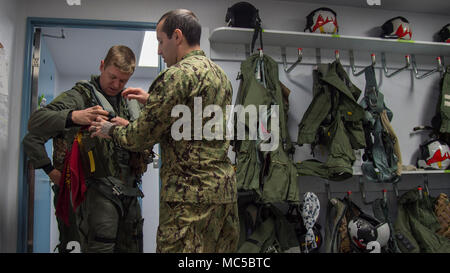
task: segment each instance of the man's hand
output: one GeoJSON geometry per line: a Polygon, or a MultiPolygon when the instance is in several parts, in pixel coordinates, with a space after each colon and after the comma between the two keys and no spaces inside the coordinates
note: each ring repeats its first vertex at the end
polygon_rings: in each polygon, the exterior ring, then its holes
{"type": "Polygon", "coordinates": [[[88,130],[91,132],[91,137],[93,137],[97,136],[97,137],[110,139],[112,137],[108,134],[111,128],[114,124],[103,119],[99,117],[94,121],[91,124],[91,125],[88,130]]]}
{"type": "Polygon", "coordinates": [[[98,117],[104,120],[108,120],[108,112],[104,110],[101,106],[97,105],[83,110],[77,110],[72,112],[72,120],[75,124],[80,125],[89,125],[98,117]]]}
{"type": "Polygon", "coordinates": [[[144,104],[146,104],[146,102],[149,96],[148,92],[147,92],[140,88],[136,88],[130,87],[122,91],[122,96],[127,99],[136,99],[139,103],[144,104]]]}
{"type": "Polygon", "coordinates": [[[60,183],[61,175],[62,175],[60,171],[56,169],[53,169],[48,175],[53,183],[60,186],[59,183],[60,183]]]}
{"type": "Polygon", "coordinates": [[[114,125],[121,126],[125,126],[129,124],[129,121],[123,118],[119,117],[114,117],[116,118],[111,119],[111,121],[114,125]]]}

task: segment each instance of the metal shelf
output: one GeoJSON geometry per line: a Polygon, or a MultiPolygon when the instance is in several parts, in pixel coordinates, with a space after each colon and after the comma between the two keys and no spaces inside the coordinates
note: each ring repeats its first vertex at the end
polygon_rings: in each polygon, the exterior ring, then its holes
{"type": "MultiPolygon", "coordinates": [[[[263,39],[264,45],[287,47],[316,48],[344,50],[354,50],[380,52],[385,52],[438,56],[450,56],[450,43],[399,40],[385,39],[373,37],[364,37],[322,34],[301,32],[271,30],[265,29],[263,32],[263,39]]],[[[253,29],[246,28],[220,27],[211,31],[209,39],[211,43],[246,44],[250,44],[253,34],[253,29]]]]}

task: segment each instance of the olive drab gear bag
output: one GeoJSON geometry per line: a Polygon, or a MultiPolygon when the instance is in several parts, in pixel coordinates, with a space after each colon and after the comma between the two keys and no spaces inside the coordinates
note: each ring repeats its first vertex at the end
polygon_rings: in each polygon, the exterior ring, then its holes
{"type": "Polygon", "coordinates": [[[296,169],[288,155],[295,152],[288,133],[287,123],[288,101],[289,90],[278,80],[278,65],[270,56],[259,54],[254,54],[241,64],[241,80],[235,104],[246,109],[254,108],[258,112],[257,127],[246,114],[238,114],[235,124],[238,134],[240,125],[245,127],[246,136],[244,140],[239,139],[232,141],[236,155],[236,163],[237,185],[238,191],[247,191],[256,193],[262,202],[269,203],[286,201],[291,202],[299,202],[299,193],[296,169]],[[277,146],[274,150],[262,149],[263,145],[272,140],[273,144],[277,146]],[[259,134],[252,139],[250,135],[251,128],[259,128],[259,134]],[[271,119],[278,120],[279,130],[272,128],[271,119]],[[267,112],[260,113],[260,106],[267,106],[267,112]],[[278,107],[278,113],[273,110],[278,107]],[[267,135],[271,137],[265,139],[267,135]],[[279,136],[274,135],[278,132],[279,136]]]}
{"type": "Polygon", "coordinates": [[[256,203],[254,198],[243,197],[239,196],[238,202],[240,229],[240,234],[237,253],[265,253],[284,252],[291,248],[299,245],[293,225],[289,223],[281,211],[272,204],[266,204],[256,203]]]}
{"type": "Polygon", "coordinates": [[[440,81],[440,92],[438,101],[436,109],[436,113],[431,122],[435,135],[440,139],[444,141],[448,144],[450,144],[450,65],[446,67],[446,68],[440,81]]]}
{"type": "Polygon", "coordinates": [[[441,227],[435,211],[436,198],[430,196],[427,192],[416,189],[411,189],[400,197],[398,201],[398,214],[394,225],[397,242],[401,252],[408,253],[450,253],[450,239],[438,233],[441,227]]]}
{"type": "Polygon", "coordinates": [[[398,182],[401,171],[401,158],[398,140],[390,124],[394,113],[385,105],[384,96],[378,89],[373,66],[367,66],[365,70],[366,83],[364,96],[360,104],[365,109],[363,126],[365,135],[366,146],[363,157],[363,162],[361,167],[363,175],[371,181],[378,182],[398,182]]]}
{"type": "Polygon", "coordinates": [[[321,162],[315,159],[306,160],[296,164],[297,170],[299,175],[309,175],[318,176],[330,180],[334,180],[338,181],[347,179],[353,175],[352,165],[356,158],[352,149],[360,149],[365,147],[365,141],[362,123],[364,115],[364,110],[357,102],[361,92],[355,85],[351,83],[347,74],[340,63],[336,61],[330,64],[320,64],[317,69],[313,71],[313,99],[305,113],[299,125],[297,145],[310,144],[314,155],[314,149],[316,145],[324,145],[329,153],[326,162],[321,162]]]}

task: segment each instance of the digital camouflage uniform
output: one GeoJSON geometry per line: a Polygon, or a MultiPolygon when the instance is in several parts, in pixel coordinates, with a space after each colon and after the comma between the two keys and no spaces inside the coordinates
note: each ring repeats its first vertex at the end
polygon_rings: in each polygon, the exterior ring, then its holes
{"type": "MultiPolygon", "coordinates": [[[[159,141],[162,151],[160,212],[159,226],[157,236],[157,252],[232,252],[236,250],[239,234],[235,172],[227,155],[230,141],[224,140],[194,140],[194,129],[191,130],[191,140],[174,140],[171,135],[171,126],[179,117],[171,117],[172,108],[177,105],[186,105],[192,113],[191,120],[193,122],[194,104],[194,97],[201,97],[203,108],[208,105],[218,105],[225,113],[226,105],[231,105],[232,95],[231,84],[222,69],[206,57],[203,51],[195,50],[183,57],[181,61],[160,73],[149,88],[149,97],[137,120],[124,127],[116,127],[113,132],[114,141],[128,150],[135,151],[150,147],[159,141]]],[[[202,117],[202,126],[211,119],[202,117]]],[[[223,119],[224,133],[227,116],[223,119]]]]}
{"type": "MultiPolygon", "coordinates": [[[[85,199],[77,209],[76,215],[69,213],[70,232],[72,232],[74,223],[78,227],[80,244],[82,252],[142,252],[142,229],[143,221],[137,196],[141,193],[137,188],[140,178],[145,171],[149,156],[148,151],[134,152],[129,152],[115,145],[113,141],[108,139],[91,138],[88,130],[80,130],[80,126],[72,125],[67,123],[69,111],[82,110],[97,105],[88,86],[102,93],[98,82],[99,76],[92,76],[90,81],[78,82],[72,89],[61,94],[49,104],[33,113],[29,119],[28,132],[23,141],[25,152],[35,168],[41,168],[51,162],[45,150],[44,145],[50,138],[54,139],[53,165],[57,170],[62,171],[67,147],[70,151],[76,132],[82,132],[82,141],[80,145],[82,162],[86,165],[87,151],[92,151],[90,156],[93,160],[89,164],[95,163],[95,168],[88,169],[83,167],[87,188],[85,199]]],[[[110,103],[117,116],[130,120],[132,114],[128,103],[118,94],[115,98],[104,96],[110,103]]],[[[64,224],[58,217],[58,224],[60,233],[64,233],[64,224]]],[[[72,239],[76,238],[73,234],[64,234],[72,239]]],[[[62,244],[68,242],[63,242],[66,238],[59,236],[62,244]]],[[[59,186],[54,186],[56,197],[59,186]]]]}

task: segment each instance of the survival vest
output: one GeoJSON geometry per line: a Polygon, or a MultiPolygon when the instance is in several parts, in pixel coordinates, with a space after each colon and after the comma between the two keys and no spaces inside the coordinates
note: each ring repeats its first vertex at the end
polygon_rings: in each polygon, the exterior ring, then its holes
{"type": "MultiPolygon", "coordinates": [[[[53,137],[53,161],[54,167],[63,173],[67,156],[72,150],[74,139],[78,136],[78,140],[83,170],[86,178],[96,178],[104,180],[108,176],[111,186],[121,187],[121,185],[111,185],[118,181],[113,176],[119,177],[120,173],[123,169],[127,173],[122,177],[130,177],[125,180],[135,179],[139,180],[142,175],[146,170],[152,153],[146,150],[142,152],[138,153],[129,152],[114,146],[111,140],[104,140],[97,138],[91,138],[90,133],[86,130],[82,130],[78,127],[74,127],[65,129],[64,134],[53,137]],[[133,166],[132,170],[129,166],[133,166]]],[[[79,235],[74,212],[74,207],[67,194],[71,186],[69,181],[68,189],[54,184],[53,188],[55,195],[53,202],[60,216],[62,207],[62,217],[57,217],[59,236],[59,243],[56,247],[59,253],[69,252],[74,249],[67,249],[67,244],[71,241],[79,241],[79,235]]],[[[137,118],[140,110],[139,106],[135,100],[126,101],[120,98],[120,105],[118,114],[104,96],[99,92],[94,84],[95,78],[93,77],[90,82],[86,81],[81,81],[77,83],[73,89],[79,92],[83,97],[86,107],[100,105],[107,111],[116,115],[127,119],[131,121],[137,118]]],[[[128,188],[127,189],[121,188],[120,190],[124,191],[129,195],[140,195],[139,191],[128,188]]]]}
{"type": "Polygon", "coordinates": [[[430,196],[427,192],[423,191],[422,195],[418,189],[412,189],[402,195],[398,201],[398,214],[394,225],[396,238],[401,251],[407,253],[450,253],[450,239],[439,232],[442,228],[435,212],[436,198],[430,196]]]}
{"type": "Polygon", "coordinates": [[[362,171],[364,176],[371,181],[378,182],[398,182],[401,174],[401,158],[398,140],[390,124],[394,113],[385,105],[384,96],[378,89],[373,66],[367,66],[365,70],[366,83],[364,96],[360,104],[364,108],[365,112],[363,125],[364,129],[366,145],[365,152],[363,156],[362,171]]]}
{"type": "MultiPolygon", "coordinates": [[[[260,106],[267,106],[267,113],[261,113],[267,116],[267,124],[264,124],[264,117],[258,116],[258,124],[260,129],[268,134],[275,133],[270,124],[271,117],[277,117],[279,126],[279,142],[273,144],[278,146],[272,151],[262,151],[261,146],[267,142],[262,133],[255,141],[249,138],[231,141],[236,155],[236,163],[237,185],[238,191],[247,191],[254,192],[265,203],[281,202],[285,201],[292,202],[299,202],[299,193],[296,169],[288,155],[294,151],[288,132],[287,124],[288,100],[289,90],[278,80],[278,65],[273,59],[266,55],[254,54],[241,64],[241,80],[235,104],[245,108],[252,107],[258,110],[260,106]],[[278,106],[278,115],[273,111],[272,106],[278,106]]],[[[255,124],[250,124],[250,119],[238,114],[238,119],[235,123],[235,128],[239,131],[239,127],[244,124],[246,136],[250,136],[250,127],[255,124]]]]}
{"type": "Polygon", "coordinates": [[[360,149],[365,147],[365,141],[362,123],[364,115],[364,110],[357,102],[361,92],[349,79],[347,74],[340,63],[336,61],[330,64],[320,64],[317,69],[313,71],[313,99],[302,119],[299,125],[297,144],[301,145],[306,144],[311,144],[313,152],[316,145],[320,144],[326,146],[328,153],[328,159],[323,163],[314,159],[306,160],[296,164],[299,175],[308,175],[317,176],[331,180],[345,180],[353,175],[352,165],[356,158],[352,149],[360,149]]]}
{"type": "Polygon", "coordinates": [[[271,204],[267,204],[255,203],[255,199],[250,195],[245,196],[240,196],[238,200],[240,231],[237,253],[265,253],[284,252],[291,248],[300,246],[294,229],[294,225],[289,222],[280,210],[271,204]]]}
{"type": "Polygon", "coordinates": [[[446,67],[446,68],[442,77],[440,81],[440,92],[438,101],[436,109],[436,113],[431,122],[435,135],[440,139],[444,141],[448,144],[450,144],[450,65],[446,67]]]}
{"type": "MultiPolygon", "coordinates": [[[[352,201],[348,197],[342,198],[344,199],[333,198],[329,200],[326,213],[325,240],[325,253],[355,253],[367,252],[369,251],[356,247],[358,238],[355,238],[350,235],[349,224],[352,220],[359,219],[365,219],[372,222],[381,223],[385,224],[384,218],[380,219],[375,218],[365,213],[352,201]]],[[[385,233],[386,238],[389,238],[386,245],[379,250],[383,253],[395,252],[391,247],[396,242],[392,242],[393,236],[388,237],[385,233]]],[[[380,234],[374,234],[372,230],[369,237],[376,237],[380,234]]],[[[363,237],[370,234],[357,234],[363,237]]],[[[392,235],[392,231],[384,231],[388,232],[392,235]]],[[[364,231],[360,232],[369,232],[368,230],[364,231]]]]}

